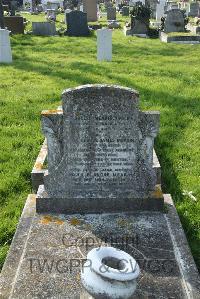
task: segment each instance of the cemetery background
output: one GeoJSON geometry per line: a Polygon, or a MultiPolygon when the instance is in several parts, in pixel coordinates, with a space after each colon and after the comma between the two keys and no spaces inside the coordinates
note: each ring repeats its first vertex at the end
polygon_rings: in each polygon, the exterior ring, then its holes
{"type": "MultiPolygon", "coordinates": [[[[141,39],[134,37],[125,37],[121,30],[114,30],[113,35],[113,57],[112,62],[96,62],[96,33],[89,37],[80,38],[74,37],[38,37],[30,35],[16,35],[11,37],[13,60],[13,65],[0,65],[0,74],[1,136],[1,150],[0,193],[1,197],[0,224],[0,262],[2,266],[20,216],[27,194],[31,192],[30,173],[44,138],[40,130],[40,113],[43,109],[50,108],[55,109],[60,103],[60,95],[63,89],[89,83],[110,83],[134,88],[140,92],[140,103],[141,109],[159,110],[161,114],[160,131],[155,147],[161,164],[162,170],[163,191],[171,193],[175,202],[197,265],[200,267],[200,257],[198,252],[200,245],[200,203],[199,198],[199,155],[200,137],[199,129],[200,95],[199,46],[164,44],[157,39],[141,39]],[[189,194],[191,190],[194,198],[189,194]]],[[[28,20],[44,21],[44,16],[26,16],[28,20]]],[[[130,18],[117,17],[122,26],[130,18]]],[[[59,15],[58,19],[64,19],[64,15],[59,15]]],[[[58,21],[56,27],[63,26],[58,21]]],[[[105,24],[105,18],[99,22],[105,24]]]]}

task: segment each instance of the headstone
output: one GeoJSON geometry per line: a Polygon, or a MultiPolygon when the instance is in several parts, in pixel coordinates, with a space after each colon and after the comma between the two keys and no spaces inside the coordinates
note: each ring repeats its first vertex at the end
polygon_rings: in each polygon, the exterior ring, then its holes
{"type": "Polygon", "coordinates": [[[109,22],[108,20],[108,28],[111,29],[116,29],[120,28],[120,23],[118,21],[114,20],[110,20],[109,22]]]}
{"type": "Polygon", "coordinates": [[[156,17],[156,9],[158,1],[159,0],[146,0],[145,3],[146,4],[150,7],[151,11],[151,18],[155,19],[156,17]]]}
{"type": "Polygon", "coordinates": [[[176,32],[183,32],[185,31],[185,27],[184,16],[182,11],[178,9],[174,9],[176,10],[171,10],[166,12],[167,14],[164,24],[164,31],[165,33],[176,32]]]}
{"type": "Polygon", "coordinates": [[[71,11],[70,13],[66,14],[67,24],[67,30],[65,33],[65,35],[72,36],[88,36],[90,33],[88,26],[87,19],[87,14],[83,12],[74,10],[76,11],[71,11]]]}
{"type": "Polygon", "coordinates": [[[125,35],[137,35],[142,37],[146,37],[148,36],[150,21],[150,10],[140,2],[137,2],[136,5],[135,10],[132,12],[131,17],[131,27],[127,26],[124,29],[125,35]]]}
{"type": "Polygon", "coordinates": [[[66,9],[65,12],[65,23],[67,26],[67,14],[71,12],[73,10],[69,9],[66,9]]]}
{"type": "Polygon", "coordinates": [[[9,12],[9,5],[2,5],[3,9],[3,11],[9,12]]]}
{"type": "Polygon", "coordinates": [[[198,2],[194,2],[190,3],[189,9],[189,13],[188,16],[192,17],[196,17],[200,15],[200,3],[198,2]]]}
{"type": "Polygon", "coordinates": [[[107,10],[107,20],[116,20],[116,8],[114,7],[108,7],[107,10]]]}
{"type": "Polygon", "coordinates": [[[153,168],[153,144],[159,128],[159,112],[141,112],[138,108],[139,96],[137,92],[131,89],[105,85],[90,85],[64,91],[62,95],[62,110],[53,112],[45,110],[42,114],[42,120],[43,132],[47,138],[48,154],[48,173],[44,178],[44,186],[39,186],[37,197],[37,212],[80,212],[119,211],[141,209],[162,209],[163,205],[162,193],[156,191],[156,174],[153,168]]]}
{"type": "Polygon", "coordinates": [[[104,28],[102,29],[97,30],[97,60],[100,61],[111,61],[112,59],[112,30],[104,28]]]}
{"type": "Polygon", "coordinates": [[[12,63],[12,57],[10,41],[9,32],[10,34],[9,30],[5,29],[0,29],[0,63],[12,63]]]}
{"type": "Polygon", "coordinates": [[[46,11],[47,15],[47,19],[49,20],[56,21],[56,10],[54,9],[47,9],[46,11]]]}
{"type": "Polygon", "coordinates": [[[97,20],[97,0],[83,0],[83,12],[87,13],[87,18],[88,22],[96,22],[97,20]]]}
{"type": "Polygon", "coordinates": [[[47,9],[55,9],[57,11],[60,7],[60,3],[58,2],[47,2],[47,9]]]}
{"type": "Polygon", "coordinates": [[[54,22],[32,22],[32,27],[33,33],[34,35],[47,36],[52,36],[56,35],[56,27],[54,22]]]}
{"type": "Polygon", "coordinates": [[[19,16],[7,16],[3,18],[5,19],[4,20],[5,26],[8,30],[12,32],[12,34],[24,34],[24,21],[23,17],[19,16]]]}
{"type": "Polygon", "coordinates": [[[15,16],[15,12],[17,9],[17,1],[13,0],[10,2],[10,14],[11,16],[15,16]]]}
{"type": "Polygon", "coordinates": [[[161,19],[164,15],[165,0],[159,0],[158,4],[157,2],[156,11],[156,20],[158,21],[162,20],[161,19]]]}
{"type": "Polygon", "coordinates": [[[127,6],[123,6],[121,10],[122,12],[122,16],[129,16],[129,7],[127,6]]]}
{"type": "Polygon", "coordinates": [[[42,4],[38,4],[37,6],[37,10],[39,13],[43,12],[44,8],[43,10],[43,5],[42,4]]]}
{"type": "Polygon", "coordinates": [[[112,2],[108,1],[105,1],[105,5],[106,11],[109,7],[113,7],[113,6],[112,2]]]}

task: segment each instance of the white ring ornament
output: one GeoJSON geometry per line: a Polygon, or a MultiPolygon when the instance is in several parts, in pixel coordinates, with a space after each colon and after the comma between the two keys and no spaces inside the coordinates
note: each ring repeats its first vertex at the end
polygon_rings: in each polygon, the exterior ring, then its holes
{"type": "Polygon", "coordinates": [[[121,250],[111,247],[98,247],[100,248],[95,248],[90,251],[87,256],[87,260],[85,263],[81,272],[81,277],[82,283],[86,290],[96,299],[127,299],[131,297],[135,291],[137,283],[136,280],[140,273],[139,265],[137,263],[129,254],[121,250]]]}

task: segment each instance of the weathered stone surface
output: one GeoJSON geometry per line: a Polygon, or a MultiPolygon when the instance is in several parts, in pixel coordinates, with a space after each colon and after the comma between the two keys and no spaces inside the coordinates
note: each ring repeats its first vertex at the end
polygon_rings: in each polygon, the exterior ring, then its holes
{"type": "Polygon", "coordinates": [[[80,280],[80,271],[88,252],[95,247],[110,245],[128,252],[140,264],[141,272],[136,293],[132,299],[160,298],[165,299],[173,298],[178,299],[188,298],[199,299],[200,279],[174,206],[169,195],[165,195],[165,201],[167,209],[167,214],[157,212],[104,214],[100,215],[41,215],[35,214],[35,199],[32,194],[28,199],[0,277],[0,298],[46,298],[85,299],[92,299],[83,289],[80,280]]]}
{"type": "MultiPolygon", "coordinates": [[[[48,173],[44,178],[45,192],[40,190],[39,198],[45,195],[45,198],[60,199],[66,199],[66,202],[76,199],[76,204],[79,200],[81,205],[85,206],[87,202],[85,199],[91,200],[91,205],[100,199],[107,200],[107,204],[113,206],[117,201],[120,207],[124,204],[130,207],[131,203],[135,206],[133,199],[143,199],[154,198],[156,180],[156,176],[153,166],[153,144],[159,128],[159,112],[142,112],[138,110],[138,106],[139,96],[137,92],[131,89],[105,85],[89,85],[67,90],[62,94],[63,108],[63,112],[51,111],[44,111],[42,115],[42,120],[43,132],[47,138],[48,146],[48,173]]],[[[160,192],[156,198],[163,198],[160,192]]]]}
{"type": "Polygon", "coordinates": [[[166,19],[164,25],[164,31],[165,33],[176,32],[183,32],[185,31],[184,16],[182,11],[178,9],[172,9],[174,10],[167,11],[166,14],[167,14],[166,19]]]}
{"type": "MultiPolygon", "coordinates": [[[[46,138],[41,148],[31,173],[32,187],[34,193],[37,193],[39,186],[44,184],[44,182],[43,178],[47,170],[44,165],[47,160],[47,143],[46,138]]],[[[161,184],[161,167],[157,156],[155,151],[153,151],[153,167],[155,171],[157,180],[156,179],[156,184],[159,185],[161,184]]]]}
{"type": "Polygon", "coordinates": [[[74,36],[88,36],[90,32],[88,27],[87,18],[87,14],[81,11],[78,11],[74,10],[76,11],[71,11],[71,12],[66,14],[67,26],[67,30],[65,33],[65,35],[74,36]]]}

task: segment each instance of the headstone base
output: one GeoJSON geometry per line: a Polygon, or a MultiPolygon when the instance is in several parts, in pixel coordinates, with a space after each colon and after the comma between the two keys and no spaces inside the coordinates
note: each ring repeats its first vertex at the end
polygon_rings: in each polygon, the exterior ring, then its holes
{"type": "Polygon", "coordinates": [[[132,29],[125,26],[124,27],[123,31],[125,36],[135,36],[144,38],[148,38],[148,35],[146,34],[138,34],[134,33],[134,31],[132,29]]]}
{"type": "Polygon", "coordinates": [[[138,198],[122,197],[104,198],[106,197],[96,198],[53,198],[49,197],[44,188],[44,185],[40,185],[38,191],[36,199],[36,211],[39,213],[60,213],[64,214],[79,213],[96,213],[109,212],[130,211],[143,210],[162,211],[164,207],[163,195],[159,185],[156,186],[156,190],[149,195],[149,197],[138,198]]]}
{"type": "Polygon", "coordinates": [[[84,290],[80,280],[80,272],[87,254],[92,248],[102,246],[112,246],[125,251],[135,258],[139,264],[141,271],[136,292],[131,299],[158,298],[166,299],[171,298],[181,299],[186,298],[200,298],[199,288],[200,284],[199,275],[190,251],[175,208],[170,195],[164,195],[166,208],[166,213],[154,212],[115,213],[86,215],[82,214],[66,215],[56,214],[35,214],[35,195],[29,195],[7,257],[0,276],[0,298],[57,298],[59,293],[59,298],[72,299],[91,299],[92,297],[84,290]]]}
{"type": "Polygon", "coordinates": [[[183,35],[171,36],[163,32],[161,32],[160,35],[160,40],[163,42],[169,43],[186,44],[200,44],[200,35],[183,35]]]}

